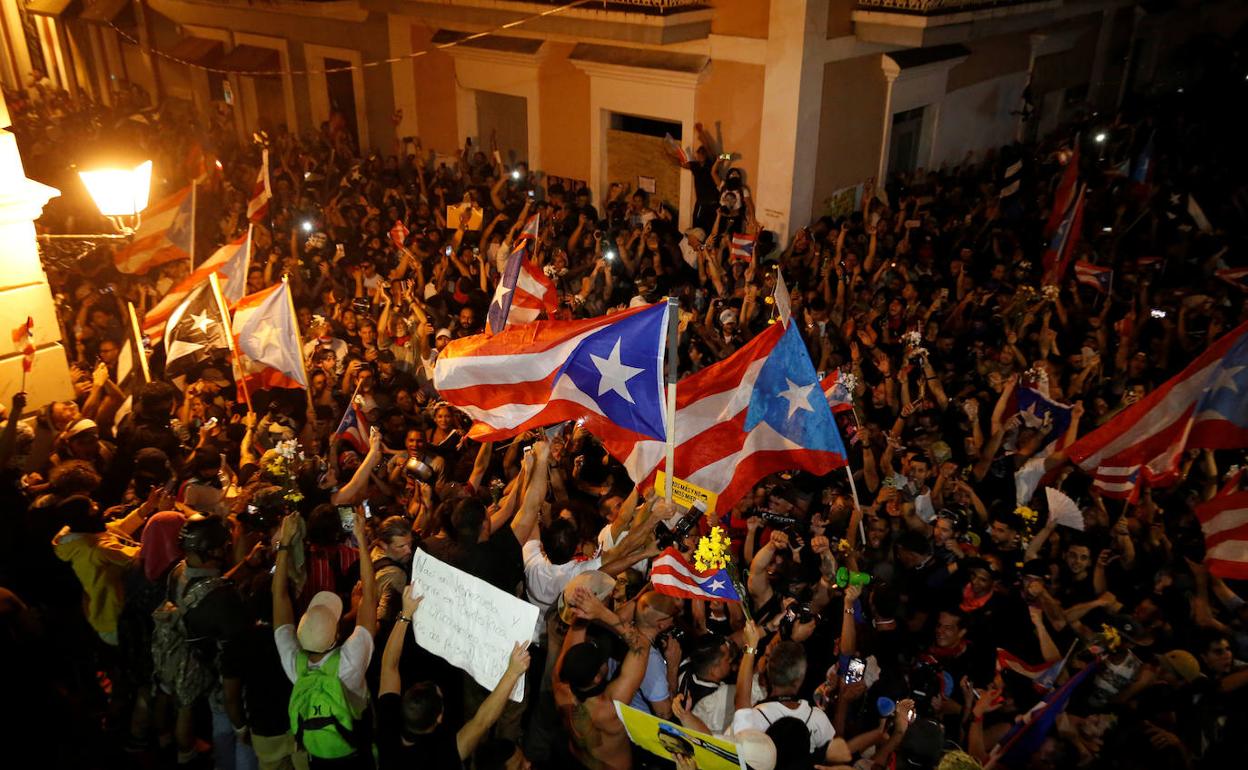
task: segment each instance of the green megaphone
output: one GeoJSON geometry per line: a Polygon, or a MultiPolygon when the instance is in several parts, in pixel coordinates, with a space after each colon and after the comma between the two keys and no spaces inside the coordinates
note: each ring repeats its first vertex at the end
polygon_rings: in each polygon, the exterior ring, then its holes
{"type": "Polygon", "coordinates": [[[862,572],[852,571],[843,566],[838,568],[836,575],[836,586],[843,588],[850,585],[860,586],[864,586],[870,583],[871,579],[870,575],[862,572]]]}

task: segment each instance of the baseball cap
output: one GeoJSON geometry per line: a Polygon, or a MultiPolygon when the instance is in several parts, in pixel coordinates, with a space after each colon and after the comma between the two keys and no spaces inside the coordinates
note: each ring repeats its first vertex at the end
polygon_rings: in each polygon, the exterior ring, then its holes
{"type": "Polygon", "coordinates": [[[337,626],[343,610],[342,600],[337,594],[327,591],[321,591],[314,595],[298,625],[296,635],[302,649],[310,653],[324,653],[332,649],[337,641],[337,626]]]}
{"type": "Polygon", "coordinates": [[[1162,667],[1170,671],[1187,683],[1195,681],[1200,675],[1200,667],[1195,657],[1189,652],[1180,649],[1170,651],[1158,656],[1158,660],[1162,667]]]}
{"type": "Polygon", "coordinates": [[[707,237],[705,230],[700,227],[693,227],[685,231],[686,236],[697,240],[701,242],[705,241],[707,237]]]}
{"type": "Polygon", "coordinates": [[[737,320],[737,312],[733,309],[729,308],[722,311],[719,316],[720,324],[735,323],[737,320]]]}
{"type": "Polygon", "coordinates": [[[586,588],[600,600],[606,599],[611,593],[615,584],[615,580],[604,572],[597,570],[592,570],[575,575],[567,584],[557,600],[557,608],[560,619],[566,624],[573,623],[572,607],[566,603],[565,597],[579,588],[586,588]]]}
{"type": "Polygon", "coordinates": [[[435,339],[443,337],[451,338],[452,334],[448,328],[443,327],[438,329],[435,334],[435,339]]]}
{"type": "Polygon", "coordinates": [[[98,425],[92,420],[87,418],[83,418],[78,420],[65,430],[65,438],[71,438],[87,431],[94,430],[98,432],[98,425]]]}
{"type": "Polygon", "coordinates": [[[771,738],[763,732],[756,730],[743,730],[734,734],[733,739],[737,746],[740,759],[752,770],[774,770],[776,763],[776,748],[771,738]]]}

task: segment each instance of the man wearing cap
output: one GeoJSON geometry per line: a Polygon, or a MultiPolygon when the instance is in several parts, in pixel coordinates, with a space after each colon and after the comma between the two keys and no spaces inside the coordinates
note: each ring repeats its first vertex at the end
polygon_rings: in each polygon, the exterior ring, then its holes
{"type": "Polygon", "coordinates": [[[312,338],[305,342],[303,352],[305,359],[310,357],[317,351],[325,349],[332,350],[338,362],[343,362],[348,352],[348,344],[343,340],[333,336],[331,322],[323,316],[315,316],[311,328],[312,338]]]}
{"type": "Polygon", "coordinates": [[[63,432],[51,457],[52,464],[56,465],[69,460],[83,460],[90,463],[102,473],[106,470],[115,453],[113,446],[107,442],[101,440],[98,426],[92,419],[80,418],[73,423],[63,432]]]}
{"type": "MultiPolygon", "coordinates": [[[[276,543],[277,559],[272,586],[274,635],[284,671],[291,682],[297,684],[301,671],[334,664],[346,698],[356,718],[354,728],[358,729],[365,721],[360,719],[369,701],[365,675],[373,652],[377,602],[373,568],[365,538],[366,524],[362,508],[356,507],[354,517],[354,531],[358,533],[360,576],[362,590],[353,631],[342,644],[338,645],[338,626],[343,610],[342,600],[334,592],[322,591],[314,595],[296,629],[294,622],[294,612],[288,590],[288,571],[290,563],[290,544],[299,527],[298,514],[290,514],[283,520],[276,543]]],[[[349,757],[333,758],[333,766],[368,767],[370,763],[362,754],[364,746],[357,736],[351,741],[357,752],[349,757]]],[[[322,759],[309,752],[312,768],[325,764],[322,759]]]]}

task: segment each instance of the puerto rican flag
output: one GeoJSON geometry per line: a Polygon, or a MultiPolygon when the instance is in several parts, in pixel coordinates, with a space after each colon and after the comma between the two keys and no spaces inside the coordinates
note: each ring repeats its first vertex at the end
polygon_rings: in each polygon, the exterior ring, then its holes
{"type": "Polygon", "coordinates": [[[269,202],[272,197],[269,169],[269,160],[268,149],[263,149],[262,154],[262,163],[253,186],[252,196],[249,200],[247,208],[247,219],[254,223],[262,223],[268,218],[269,202]]]}
{"type": "Polygon", "coordinates": [[[554,284],[537,265],[527,258],[527,240],[521,240],[509,256],[487,314],[487,328],[492,335],[500,332],[509,325],[526,324],[535,321],[543,311],[551,318],[558,309],[558,294],[554,284]]]}
{"type": "Polygon", "coordinates": [[[405,246],[406,241],[410,231],[401,220],[397,220],[389,232],[390,237],[395,246],[401,249],[405,246]]]}
{"type": "Polygon", "coordinates": [[[1048,282],[1060,282],[1064,276],[1080,237],[1083,225],[1084,194],[1085,188],[1081,186],[1064,213],[1048,244],[1043,256],[1043,263],[1048,282]]]}
{"type": "Polygon", "coordinates": [[[732,260],[746,262],[750,262],[753,260],[757,238],[755,235],[739,233],[732,235],[731,240],[730,256],[732,260]]]}
{"type": "Polygon", "coordinates": [[[1212,575],[1226,579],[1243,580],[1248,579],[1248,491],[1235,492],[1220,494],[1196,507],[1195,512],[1200,521],[1206,547],[1205,563],[1212,575]]]}
{"type": "Polygon", "coordinates": [[[1046,238],[1051,238],[1058,228],[1065,214],[1069,209],[1077,191],[1080,160],[1079,142],[1076,141],[1073,151],[1063,171],[1062,177],[1054,194],[1053,203],[1049,218],[1043,232],[1046,238]]]}
{"type": "Polygon", "coordinates": [[[434,371],[434,385],[444,400],[468,414],[475,422],[468,435],[477,441],[495,441],[535,428],[569,420],[582,420],[585,428],[605,442],[628,445],[650,438],[662,446],[665,438],[665,405],[663,375],[668,323],[668,304],[662,303],[579,321],[543,321],[510,327],[494,335],[481,334],[453,341],[439,354],[434,371]]]}
{"type": "Polygon", "coordinates": [[[340,441],[349,444],[356,451],[363,455],[369,451],[369,424],[362,407],[363,399],[357,396],[353,396],[334,434],[340,441]]]}
{"type": "Polygon", "coordinates": [[[1067,661],[1066,657],[1055,661],[1030,664],[1005,649],[998,648],[996,670],[1000,672],[1008,670],[1032,681],[1034,687],[1040,692],[1046,692],[1051,691],[1067,661]]]}
{"type": "Polygon", "coordinates": [[[1074,263],[1074,274],[1077,282],[1090,287],[1103,294],[1109,294],[1112,283],[1113,272],[1111,268],[1100,266],[1081,260],[1074,263]]]}
{"type": "Polygon", "coordinates": [[[1094,675],[1099,669],[1099,663],[1092,663],[1072,676],[1060,687],[1052,691],[1025,713],[1016,717],[1013,724],[997,745],[991,749],[989,764],[1011,768],[1024,767],[1043,743],[1046,737],[1054,728],[1058,716],[1065,711],[1073,693],[1083,682],[1094,675]]]}
{"type": "Polygon", "coordinates": [[[15,348],[23,356],[22,363],[23,372],[29,373],[32,369],[36,354],[36,349],[34,345],[33,317],[27,316],[25,322],[17,327],[12,332],[12,337],[15,348]]]}
{"type": "Polygon", "coordinates": [[[131,242],[116,252],[114,256],[115,265],[119,271],[132,274],[144,274],[154,267],[177,259],[189,259],[192,247],[195,197],[192,184],[148,208],[131,242]]]}
{"type": "Polygon", "coordinates": [[[1215,276],[1221,280],[1241,291],[1248,291],[1248,267],[1242,268],[1231,268],[1219,269],[1215,271],[1215,276]]]}
{"type": "Polygon", "coordinates": [[[833,371],[821,380],[821,387],[833,413],[837,413],[852,410],[853,406],[852,395],[844,382],[838,369],[833,371]]]}
{"type": "MultiPolygon", "coordinates": [[[[682,380],[677,386],[675,476],[718,495],[717,507],[726,511],[749,492],[755,483],[772,473],[801,469],[820,476],[846,464],[845,449],[833,416],[796,324],[776,324],[767,328],[730,357],[682,380]]],[[[621,457],[633,480],[652,486],[655,472],[664,463],[664,442],[649,440],[628,447],[603,442],[616,457],[621,457]]]]}
{"type": "Polygon", "coordinates": [[[244,381],[250,390],[273,388],[307,388],[297,321],[294,315],[288,283],[284,281],[268,288],[243,297],[234,308],[232,323],[237,355],[235,365],[236,380],[244,381]]]}
{"type": "Polygon", "coordinates": [[[741,597],[737,591],[725,569],[711,570],[700,572],[693,568],[675,548],[669,546],[654,560],[651,573],[651,581],[657,593],[684,599],[706,599],[726,601],[741,601],[741,597]]]}
{"type": "Polygon", "coordinates": [[[226,304],[232,306],[242,298],[245,292],[251,253],[251,226],[248,231],[237,239],[221,247],[210,257],[198,266],[185,278],[169,290],[165,296],[143,316],[143,335],[156,341],[162,337],[165,324],[172,312],[190,292],[208,281],[208,276],[215,272],[218,277],[226,304]]]}
{"type": "Polygon", "coordinates": [[[518,237],[521,241],[530,240],[534,242],[538,240],[540,232],[540,214],[533,214],[527,221],[518,237]]]}
{"type": "Polygon", "coordinates": [[[1231,449],[1248,447],[1248,323],[1244,323],[1219,339],[1175,377],[1123,411],[1100,428],[1075,442],[1066,451],[1072,461],[1094,477],[1094,485],[1106,496],[1134,500],[1140,480],[1157,487],[1175,483],[1181,457],[1187,449],[1231,449]]]}

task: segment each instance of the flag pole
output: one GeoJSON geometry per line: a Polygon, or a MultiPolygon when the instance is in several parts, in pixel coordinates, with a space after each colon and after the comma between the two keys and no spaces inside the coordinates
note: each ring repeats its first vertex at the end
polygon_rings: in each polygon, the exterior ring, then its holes
{"type": "Polygon", "coordinates": [[[195,267],[195,255],[197,235],[196,230],[196,214],[197,192],[197,179],[192,180],[191,200],[189,258],[190,264],[190,271],[193,272],[195,267]]]}
{"type": "Polygon", "coordinates": [[[133,352],[134,357],[138,360],[144,383],[149,383],[151,379],[146,353],[142,341],[141,329],[136,310],[132,302],[127,301],[130,330],[131,344],[136,348],[133,352]]]}
{"type": "Polygon", "coordinates": [[[298,347],[298,356],[304,379],[307,401],[310,412],[315,410],[315,406],[310,389],[310,378],[307,371],[302,338],[298,326],[298,318],[293,301],[289,280],[289,274],[285,273],[282,278],[291,316],[292,329],[294,333],[298,347]]]}
{"type": "Polygon", "coordinates": [[[677,298],[668,296],[667,300],[668,308],[668,318],[666,362],[666,401],[665,432],[666,486],[663,496],[668,503],[672,502],[675,477],[674,455],[675,447],[675,425],[677,374],[679,359],[678,351],[679,319],[679,306],[677,298]]]}
{"type": "MultiPolygon", "coordinates": [[[[237,365],[237,372],[241,375],[245,375],[236,349],[231,314],[226,304],[221,289],[216,271],[209,274],[209,281],[216,301],[226,323],[226,335],[227,346],[233,360],[237,365]]],[[[253,412],[252,402],[245,380],[245,376],[238,376],[237,381],[238,389],[242,395],[249,413],[253,412]]]]}

